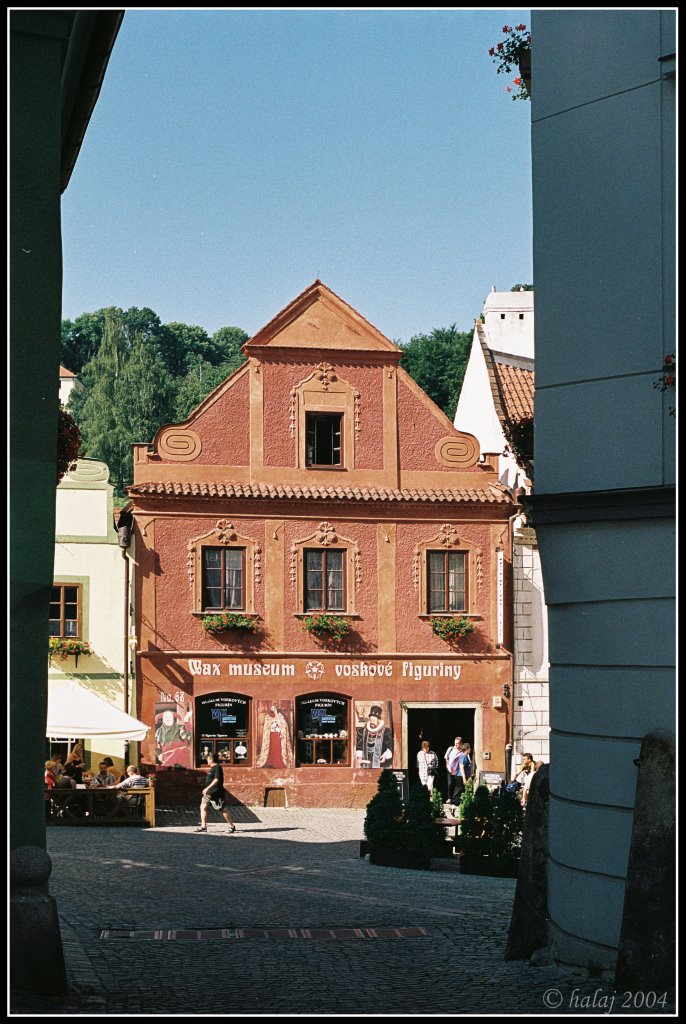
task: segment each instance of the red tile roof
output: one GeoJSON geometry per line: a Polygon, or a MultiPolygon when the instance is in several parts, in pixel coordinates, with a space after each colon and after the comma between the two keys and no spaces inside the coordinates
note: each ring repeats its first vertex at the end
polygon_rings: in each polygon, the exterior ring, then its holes
{"type": "Polygon", "coordinates": [[[498,504],[511,503],[512,497],[501,484],[490,484],[483,488],[432,489],[393,489],[381,487],[333,486],[280,486],[260,483],[244,484],[193,482],[153,482],[140,483],[127,488],[129,496],[160,496],[182,498],[229,498],[314,499],[405,502],[416,501],[436,503],[452,502],[498,504]]]}
{"type": "Polygon", "coordinates": [[[534,372],[529,370],[493,360],[493,369],[502,404],[506,417],[512,422],[533,417],[534,413],[534,372]]]}
{"type": "Polygon", "coordinates": [[[523,419],[532,418],[534,414],[534,371],[513,365],[499,360],[498,353],[488,348],[486,333],[482,324],[477,324],[477,332],[486,364],[495,410],[502,425],[519,422],[523,419]]]}
{"type": "Polygon", "coordinates": [[[60,378],[73,378],[77,375],[66,368],[60,365],[59,374],[60,378]]]}

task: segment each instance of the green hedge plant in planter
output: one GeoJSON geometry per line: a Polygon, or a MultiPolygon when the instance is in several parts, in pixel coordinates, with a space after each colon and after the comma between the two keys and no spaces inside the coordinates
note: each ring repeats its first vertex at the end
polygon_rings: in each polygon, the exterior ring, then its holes
{"type": "Polygon", "coordinates": [[[434,812],[428,792],[424,786],[413,787],[406,810],[403,805],[400,789],[392,770],[381,770],[377,793],[368,804],[364,825],[364,834],[368,844],[370,865],[423,869],[429,869],[434,839],[434,812]]]}
{"type": "Polygon", "coordinates": [[[431,616],[429,620],[433,633],[441,639],[448,643],[454,643],[474,632],[475,626],[466,615],[449,616],[441,615],[443,616],[431,616]]]}
{"type": "Polygon", "coordinates": [[[517,795],[503,790],[493,796],[492,828],[489,859],[506,874],[513,872],[516,876],[520,859],[524,818],[524,812],[517,795]]]}
{"type": "Polygon", "coordinates": [[[472,799],[461,806],[462,823],[456,845],[461,857],[460,864],[461,871],[465,873],[505,877],[517,877],[522,830],[522,812],[515,795],[503,793],[491,794],[486,786],[479,786],[474,792],[472,799]]]}
{"type": "Polygon", "coordinates": [[[339,642],[343,639],[350,629],[350,622],[346,617],[330,614],[318,613],[305,616],[302,621],[303,629],[318,639],[326,641],[339,642]]]}
{"type": "Polygon", "coordinates": [[[255,632],[257,628],[257,620],[253,617],[240,613],[225,612],[225,613],[205,615],[201,620],[204,629],[212,635],[217,635],[229,631],[238,631],[251,634],[255,632]]]}
{"type": "Polygon", "coordinates": [[[452,840],[448,840],[447,830],[446,826],[437,824],[437,819],[442,819],[444,816],[444,807],[442,793],[435,787],[431,793],[431,804],[434,821],[434,831],[432,853],[432,857],[452,857],[454,850],[452,840]]]}

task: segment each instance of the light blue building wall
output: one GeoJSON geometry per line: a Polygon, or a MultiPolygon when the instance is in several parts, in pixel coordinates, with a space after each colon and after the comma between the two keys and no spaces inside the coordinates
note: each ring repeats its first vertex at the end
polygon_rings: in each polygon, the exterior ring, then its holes
{"type": "Polygon", "coordinates": [[[675,540],[674,517],[675,445],[674,390],[656,390],[665,355],[675,352],[675,14],[664,10],[535,11],[532,17],[532,125],[536,376],[534,524],[539,542],[549,620],[551,727],[551,775],[549,901],[552,943],[559,962],[614,964],[619,939],[640,742],[655,727],[675,729],[675,540]]]}

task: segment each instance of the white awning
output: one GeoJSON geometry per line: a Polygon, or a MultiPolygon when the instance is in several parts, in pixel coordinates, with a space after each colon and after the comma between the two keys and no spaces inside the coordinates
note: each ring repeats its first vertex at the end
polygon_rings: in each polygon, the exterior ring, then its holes
{"type": "Polygon", "coordinates": [[[143,740],[150,727],[86,689],[73,680],[60,680],[48,680],[48,714],[46,736],[53,739],[84,738],[103,736],[120,740],[143,740]]]}

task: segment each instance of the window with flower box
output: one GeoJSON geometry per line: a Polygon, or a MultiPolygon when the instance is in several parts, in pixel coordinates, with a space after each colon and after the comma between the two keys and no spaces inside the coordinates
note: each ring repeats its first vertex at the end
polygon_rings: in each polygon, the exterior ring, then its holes
{"type": "Polygon", "coordinates": [[[81,586],[74,584],[56,584],[52,586],[49,615],[49,636],[63,638],[82,638],[82,599],[81,586]]]}
{"type": "Polygon", "coordinates": [[[245,548],[227,547],[220,548],[203,546],[202,551],[202,611],[236,611],[245,610],[245,548]]]}
{"type": "Polygon", "coordinates": [[[346,608],[345,559],[345,549],[304,549],[304,581],[305,585],[304,596],[304,608],[305,612],[316,611],[343,612],[346,608]]]}
{"type": "Polygon", "coordinates": [[[467,611],[467,574],[466,553],[458,551],[427,551],[427,612],[432,613],[445,613],[467,611]]]}

